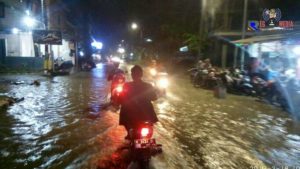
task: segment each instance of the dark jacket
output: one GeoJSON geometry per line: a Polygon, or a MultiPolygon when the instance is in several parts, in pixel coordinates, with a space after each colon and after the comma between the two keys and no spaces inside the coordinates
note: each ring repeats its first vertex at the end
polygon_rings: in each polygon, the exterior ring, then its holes
{"type": "Polygon", "coordinates": [[[146,83],[142,81],[138,82],[129,82],[124,84],[123,89],[123,94],[121,98],[121,102],[120,119],[119,123],[120,125],[129,126],[135,126],[143,122],[149,122],[154,123],[158,121],[154,108],[152,104],[152,101],[156,100],[157,98],[155,91],[151,84],[146,83]]]}

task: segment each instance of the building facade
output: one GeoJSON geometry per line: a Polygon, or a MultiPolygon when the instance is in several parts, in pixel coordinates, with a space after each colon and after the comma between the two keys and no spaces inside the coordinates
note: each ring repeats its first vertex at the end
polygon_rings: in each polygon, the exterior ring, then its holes
{"type": "Polygon", "coordinates": [[[0,0],[0,64],[2,67],[15,68],[22,68],[38,70],[43,70],[44,60],[49,60],[49,58],[45,57],[46,52],[45,45],[34,43],[32,33],[35,30],[57,30],[62,32],[62,45],[51,45],[48,49],[52,60],[58,59],[75,63],[74,51],[73,53],[74,47],[74,29],[68,23],[65,13],[67,12],[66,8],[62,2],[58,0],[0,0]]]}

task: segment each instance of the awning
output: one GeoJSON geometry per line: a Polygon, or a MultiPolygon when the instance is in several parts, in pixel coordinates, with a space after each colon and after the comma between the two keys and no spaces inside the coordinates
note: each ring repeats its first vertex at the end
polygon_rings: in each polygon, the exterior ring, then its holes
{"type": "Polygon", "coordinates": [[[234,31],[224,32],[226,31],[215,32],[210,35],[210,37],[214,37],[216,38],[224,41],[231,44],[236,44],[243,45],[259,42],[264,42],[280,40],[296,39],[300,39],[300,25],[296,24],[298,25],[295,25],[293,30],[287,30],[279,29],[275,30],[263,31],[245,32],[245,39],[241,39],[242,33],[241,31],[234,31]]]}
{"type": "Polygon", "coordinates": [[[300,39],[300,31],[294,32],[296,31],[290,31],[292,32],[281,33],[277,33],[270,35],[262,35],[254,36],[249,38],[243,39],[232,41],[232,43],[239,44],[249,44],[253,43],[262,42],[274,41],[281,40],[296,39],[300,39]]]}

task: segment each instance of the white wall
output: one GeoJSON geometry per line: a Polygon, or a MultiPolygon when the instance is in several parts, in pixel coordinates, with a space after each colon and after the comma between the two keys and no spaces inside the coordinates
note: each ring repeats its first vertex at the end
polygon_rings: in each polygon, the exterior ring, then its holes
{"type": "Polygon", "coordinates": [[[34,57],[34,49],[32,35],[29,33],[23,32],[25,33],[13,34],[0,34],[0,38],[3,39],[5,39],[6,43],[5,45],[6,47],[6,56],[9,57],[19,56],[26,57],[34,57]]]}

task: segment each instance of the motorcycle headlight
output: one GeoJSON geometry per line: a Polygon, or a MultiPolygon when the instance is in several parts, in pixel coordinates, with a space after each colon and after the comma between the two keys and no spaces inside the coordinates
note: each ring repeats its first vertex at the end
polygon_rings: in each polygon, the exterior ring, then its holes
{"type": "Polygon", "coordinates": [[[159,88],[167,88],[169,86],[169,82],[168,79],[162,78],[164,79],[159,79],[157,84],[159,88]]]}
{"type": "Polygon", "coordinates": [[[152,76],[156,76],[157,72],[156,69],[152,68],[151,70],[150,68],[150,73],[152,76]]]}

